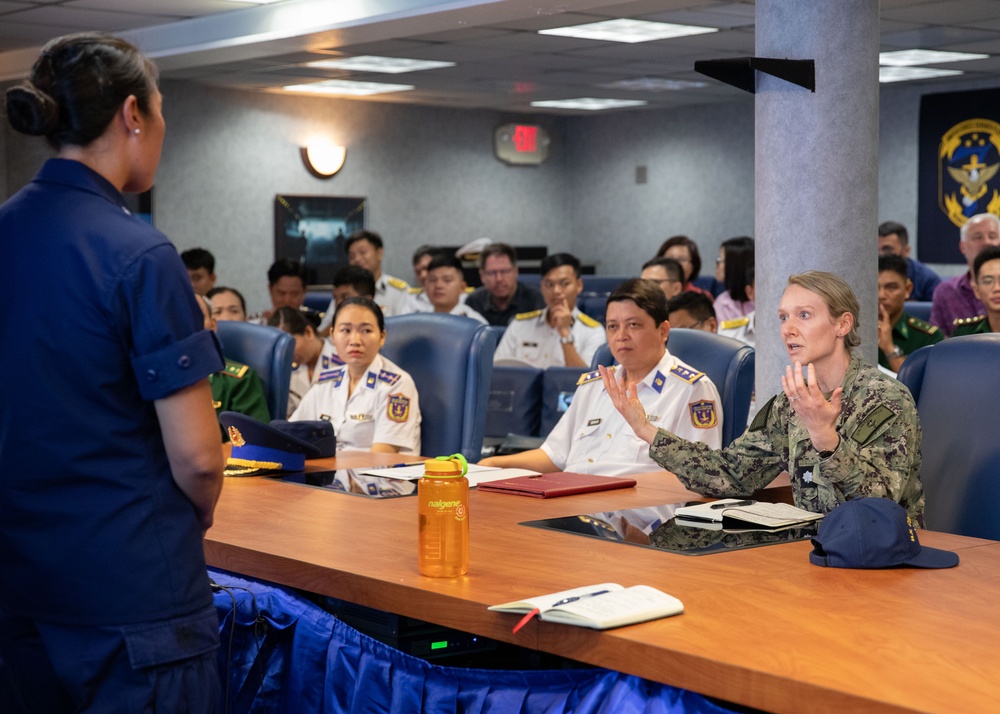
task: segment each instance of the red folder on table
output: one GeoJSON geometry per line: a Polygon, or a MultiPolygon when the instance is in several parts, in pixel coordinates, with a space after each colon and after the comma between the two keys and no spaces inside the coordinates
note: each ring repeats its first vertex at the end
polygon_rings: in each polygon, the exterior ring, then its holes
{"type": "Polygon", "coordinates": [[[524,476],[480,483],[477,487],[478,490],[539,498],[552,498],[576,494],[631,487],[636,486],[636,481],[630,478],[614,477],[568,472],[556,472],[530,476],[524,476]]]}

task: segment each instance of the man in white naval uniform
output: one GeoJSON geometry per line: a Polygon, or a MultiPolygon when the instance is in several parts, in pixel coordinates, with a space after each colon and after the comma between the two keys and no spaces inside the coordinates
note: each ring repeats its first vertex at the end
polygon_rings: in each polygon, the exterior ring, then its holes
{"type": "Polygon", "coordinates": [[[434,312],[445,313],[467,317],[483,324],[489,324],[480,314],[466,305],[462,299],[465,293],[467,285],[465,280],[461,262],[457,257],[444,253],[438,253],[432,257],[428,267],[425,283],[428,299],[433,307],[434,312]]]}
{"type": "Polygon", "coordinates": [[[494,362],[516,360],[541,369],[556,366],[589,366],[595,352],[606,340],[604,327],[597,321],[583,313],[576,306],[576,300],[583,288],[579,259],[567,253],[557,253],[546,257],[541,264],[542,279],[539,286],[547,308],[516,315],[507,327],[494,355],[494,362]]]}
{"type": "MultiPolygon", "coordinates": [[[[625,282],[609,296],[606,317],[607,339],[613,355],[619,364],[615,371],[617,380],[636,383],[638,396],[653,423],[715,448],[721,447],[722,423],[719,394],[708,377],[675,358],[666,350],[665,343],[670,329],[665,295],[654,283],[637,278],[625,282]]],[[[567,471],[608,475],[623,475],[661,470],[648,454],[649,445],[637,437],[611,403],[598,372],[592,372],[581,377],[571,405],[540,448],[516,454],[485,459],[482,465],[531,469],[540,472],[567,471]]]]}
{"type": "Polygon", "coordinates": [[[381,308],[385,317],[411,312],[410,305],[409,285],[405,281],[382,272],[382,264],[384,252],[382,237],[374,231],[360,230],[351,234],[346,243],[349,264],[362,267],[370,271],[375,278],[375,301],[381,308]]]}

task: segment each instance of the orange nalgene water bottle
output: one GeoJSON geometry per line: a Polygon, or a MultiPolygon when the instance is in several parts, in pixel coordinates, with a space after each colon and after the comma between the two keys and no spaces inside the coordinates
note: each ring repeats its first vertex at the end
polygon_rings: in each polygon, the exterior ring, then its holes
{"type": "Polygon", "coordinates": [[[419,521],[418,544],[418,565],[421,574],[434,577],[454,577],[467,573],[469,558],[469,524],[468,501],[469,485],[465,475],[468,469],[466,459],[460,454],[439,457],[425,462],[425,473],[418,483],[418,505],[419,521]]]}

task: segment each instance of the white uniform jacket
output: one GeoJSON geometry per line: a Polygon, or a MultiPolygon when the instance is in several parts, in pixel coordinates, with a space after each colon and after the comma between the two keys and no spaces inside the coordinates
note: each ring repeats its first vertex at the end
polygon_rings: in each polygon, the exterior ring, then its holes
{"type": "Polygon", "coordinates": [[[374,300],[382,310],[385,317],[406,314],[412,311],[411,299],[409,291],[409,285],[401,279],[383,273],[375,282],[376,287],[374,300]]]}
{"type": "MultiPolygon", "coordinates": [[[[622,475],[662,470],[649,456],[649,445],[638,437],[610,401],[597,371],[582,375],[570,406],[541,447],[558,468],[565,471],[609,475],[622,475]]],[[[722,416],[719,395],[715,386],[706,375],[675,358],[667,351],[659,362],[637,386],[638,397],[653,424],[689,440],[702,442],[715,449],[720,448],[722,436],[722,416]]]]}
{"type": "Polygon", "coordinates": [[[421,442],[421,418],[416,387],[411,376],[382,355],[378,355],[368,368],[366,378],[355,387],[354,393],[348,396],[349,378],[346,365],[323,372],[317,369],[318,381],[309,391],[291,417],[292,421],[325,419],[332,423],[337,437],[337,450],[370,450],[372,443],[384,443],[399,447],[401,453],[419,453],[421,442]]]}
{"type": "Polygon", "coordinates": [[[745,316],[723,321],[719,324],[718,334],[736,339],[751,346],[755,346],[755,311],[745,316]]]}
{"type": "MultiPolygon", "coordinates": [[[[547,324],[548,308],[519,314],[508,324],[494,355],[494,360],[516,359],[541,369],[556,366],[565,366],[565,360],[558,330],[547,324]]],[[[574,320],[571,331],[576,351],[588,365],[599,346],[607,341],[604,326],[575,307],[573,313],[574,320]]]]}

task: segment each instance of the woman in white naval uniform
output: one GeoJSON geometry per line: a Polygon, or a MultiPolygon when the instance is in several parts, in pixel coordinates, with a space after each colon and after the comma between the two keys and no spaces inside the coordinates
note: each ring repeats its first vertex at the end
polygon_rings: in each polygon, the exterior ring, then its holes
{"type": "Polygon", "coordinates": [[[369,298],[351,297],[339,304],[334,315],[332,337],[343,366],[322,372],[291,417],[292,421],[325,419],[332,423],[336,433],[338,450],[367,450],[379,452],[419,453],[421,441],[421,418],[416,387],[410,375],[378,353],[385,341],[385,324],[381,309],[369,298]]]}
{"type": "Polygon", "coordinates": [[[303,311],[290,307],[281,307],[274,311],[267,321],[268,326],[276,327],[291,335],[295,340],[295,345],[290,383],[287,416],[291,415],[299,405],[302,399],[312,386],[317,383],[322,375],[332,369],[342,366],[344,362],[338,358],[334,345],[328,340],[322,338],[320,333],[303,311]]]}

